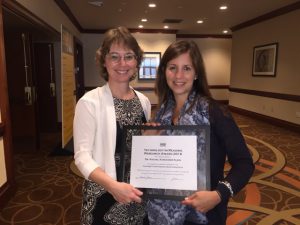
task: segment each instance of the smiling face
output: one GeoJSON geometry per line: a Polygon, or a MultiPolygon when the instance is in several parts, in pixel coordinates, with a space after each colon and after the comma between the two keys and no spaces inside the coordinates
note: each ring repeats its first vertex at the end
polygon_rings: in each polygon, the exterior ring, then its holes
{"type": "Polygon", "coordinates": [[[109,53],[105,56],[105,60],[104,65],[106,68],[108,75],[108,82],[111,83],[129,83],[130,78],[137,72],[137,60],[136,60],[134,52],[123,45],[121,44],[115,43],[111,45],[111,47],[109,53]]]}
{"type": "Polygon", "coordinates": [[[167,63],[166,70],[165,72],[166,76],[167,83],[169,87],[172,91],[176,100],[177,99],[179,98],[183,100],[187,99],[187,98],[189,94],[192,89],[194,80],[196,78],[195,71],[194,67],[193,66],[191,58],[188,52],[186,52],[171,60],[167,63]]]}

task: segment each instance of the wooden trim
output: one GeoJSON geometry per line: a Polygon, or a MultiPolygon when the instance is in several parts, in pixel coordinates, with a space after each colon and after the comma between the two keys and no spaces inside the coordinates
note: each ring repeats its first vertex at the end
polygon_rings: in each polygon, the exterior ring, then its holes
{"type": "Polygon", "coordinates": [[[232,35],[228,35],[216,34],[176,34],[176,38],[214,38],[227,39],[231,39],[232,37],[232,35]]]}
{"type": "Polygon", "coordinates": [[[237,31],[242,29],[265,21],[282,15],[293,11],[299,9],[300,9],[300,1],[297,2],[275,10],[260,16],[242,23],[234,26],[230,28],[233,31],[237,31]]]}
{"type": "Polygon", "coordinates": [[[132,33],[158,33],[171,34],[175,34],[179,31],[178,30],[172,29],[143,29],[129,28],[129,31],[132,33]]]}
{"type": "Polygon", "coordinates": [[[155,88],[153,87],[134,87],[135,90],[140,91],[155,91],[155,88]]]}
{"type": "Polygon", "coordinates": [[[269,92],[253,90],[237,88],[233,88],[231,87],[230,86],[229,91],[232,92],[247,94],[252,95],[265,97],[277,99],[291,101],[300,102],[300,96],[298,95],[285,94],[269,92]]]}
{"type": "MultiPolygon", "coordinates": [[[[209,89],[229,89],[229,85],[209,85],[209,89]]],[[[140,91],[154,91],[154,87],[134,87],[135,90],[140,91]]]]}
{"type": "Polygon", "coordinates": [[[108,30],[106,29],[84,29],[83,27],[82,33],[93,34],[103,34],[108,30]]]}
{"type": "Polygon", "coordinates": [[[70,20],[77,29],[81,32],[83,32],[83,28],[82,27],[70,9],[64,1],[65,0],[54,0],[54,1],[58,6],[70,20]]]}
{"type": "MultiPolygon", "coordinates": [[[[157,33],[172,34],[176,34],[176,38],[214,38],[227,39],[231,39],[232,37],[232,35],[212,34],[177,34],[178,30],[173,29],[175,30],[166,29],[168,30],[162,29],[143,29],[129,28],[129,31],[132,33],[157,33]]],[[[82,33],[101,34],[104,34],[107,30],[108,29],[84,29],[83,28],[82,33]]]]}
{"type": "MultiPolygon", "coordinates": [[[[135,90],[140,91],[154,91],[154,87],[134,87],[135,90]]],[[[94,89],[97,87],[95,86],[86,86],[85,89],[85,91],[89,91],[94,89]]]]}
{"type": "Polygon", "coordinates": [[[20,17],[28,22],[34,26],[39,26],[43,28],[53,34],[55,37],[60,38],[60,32],[58,31],[40,18],[38,17],[22,5],[16,1],[8,0],[3,0],[2,3],[3,8],[11,12],[17,16],[20,17]]]}
{"type": "Polygon", "coordinates": [[[2,10],[3,6],[2,3],[4,2],[0,0],[0,7],[1,5],[0,12],[0,98],[1,120],[2,120],[1,124],[3,128],[2,136],[3,138],[4,156],[6,171],[7,183],[0,187],[0,209],[10,199],[15,191],[16,187],[14,176],[14,171],[12,149],[11,124],[9,108],[8,92],[7,81],[6,66],[5,55],[4,42],[3,23],[3,12],[2,10]]]}
{"type": "Polygon", "coordinates": [[[0,136],[1,138],[4,134],[4,124],[2,123],[0,123],[0,136]]]}
{"type": "Polygon", "coordinates": [[[8,182],[6,183],[2,186],[0,188],[0,209],[3,209],[8,201],[9,201],[11,197],[13,197],[17,189],[15,184],[14,186],[13,184],[13,186],[9,183],[8,182]]]}
{"type": "Polygon", "coordinates": [[[230,110],[234,112],[260,120],[261,120],[264,122],[268,122],[274,125],[288,129],[299,133],[300,131],[300,125],[272,117],[271,117],[261,114],[243,109],[229,105],[230,110]]]}
{"type": "MultiPolygon", "coordinates": [[[[209,85],[209,89],[229,89],[229,85],[209,85]]],[[[141,87],[134,87],[135,90],[140,91],[154,91],[154,87],[143,87],[139,86],[141,87]]],[[[89,91],[96,88],[96,86],[86,86],[85,89],[85,91],[89,91]]]]}
{"type": "Polygon", "coordinates": [[[225,105],[229,105],[229,100],[215,100],[218,102],[225,105]]]}
{"type": "Polygon", "coordinates": [[[229,89],[229,85],[209,85],[209,89],[229,89]]]}
{"type": "MultiPolygon", "coordinates": [[[[128,28],[128,30],[132,33],[158,33],[171,34],[175,34],[179,31],[178,30],[166,29],[144,29],[128,28]]],[[[82,33],[102,34],[103,34],[109,29],[82,29],[82,33]]]]}

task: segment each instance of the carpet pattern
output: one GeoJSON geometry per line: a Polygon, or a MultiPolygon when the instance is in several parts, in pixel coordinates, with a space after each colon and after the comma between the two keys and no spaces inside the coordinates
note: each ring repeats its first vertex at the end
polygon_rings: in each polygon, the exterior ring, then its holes
{"type": "Polygon", "coordinates": [[[228,225],[241,224],[251,224],[263,225],[274,224],[279,225],[300,224],[300,161],[300,134],[247,118],[242,116],[234,115],[243,133],[254,160],[256,170],[249,183],[229,204],[229,214],[227,222],[228,225]]]}
{"type": "MultiPolygon", "coordinates": [[[[246,140],[256,166],[255,172],[247,186],[229,202],[227,225],[243,224],[248,225],[293,225],[300,225],[300,134],[240,115],[233,114],[246,140]]],[[[16,169],[16,179],[18,186],[17,193],[0,213],[0,225],[78,225],[80,215],[82,178],[74,166],[72,156],[48,156],[59,140],[58,134],[48,134],[43,136],[41,151],[35,154],[15,154],[16,169]]],[[[225,170],[228,171],[230,165],[226,165],[225,170]]]]}

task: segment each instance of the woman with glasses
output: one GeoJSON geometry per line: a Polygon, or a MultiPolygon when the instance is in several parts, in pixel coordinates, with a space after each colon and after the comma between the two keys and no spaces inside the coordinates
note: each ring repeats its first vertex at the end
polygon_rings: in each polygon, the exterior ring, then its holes
{"type": "Polygon", "coordinates": [[[147,209],[150,224],[155,225],[159,224],[170,225],[195,224],[226,225],[227,204],[230,198],[242,189],[247,183],[252,174],[254,167],[251,156],[241,133],[230,113],[227,108],[219,104],[211,98],[207,82],[203,59],[196,43],[192,41],[179,40],[175,42],[168,47],[161,60],[158,70],[156,82],[156,91],[159,101],[159,109],[156,115],[155,121],[163,125],[205,125],[210,127],[210,190],[196,190],[193,195],[188,196],[182,201],[178,201],[158,199],[150,200],[147,209]],[[224,175],[224,169],[226,158],[231,166],[229,172],[224,175]]]}
{"type": "Polygon", "coordinates": [[[83,185],[83,198],[81,214],[81,225],[132,224],[143,224],[143,220],[146,219],[145,212],[145,203],[140,199],[143,193],[129,184],[128,185],[130,160],[130,152],[126,152],[125,157],[125,182],[119,181],[122,174],[120,159],[120,155],[122,144],[123,126],[128,125],[139,125],[146,122],[150,119],[151,110],[151,106],[147,97],[130,87],[129,82],[135,78],[137,71],[142,59],[143,52],[135,39],[126,28],[120,27],[106,32],[104,36],[104,40],[101,47],[97,52],[97,57],[101,71],[101,76],[107,81],[105,85],[97,88],[85,94],[78,102],[76,106],[74,121],[74,133],[75,163],[82,174],[85,178],[83,185]]]}

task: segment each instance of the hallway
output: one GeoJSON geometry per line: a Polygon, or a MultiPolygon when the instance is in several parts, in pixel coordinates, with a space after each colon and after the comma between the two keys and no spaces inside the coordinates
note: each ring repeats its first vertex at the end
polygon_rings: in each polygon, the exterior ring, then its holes
{"type": "MultiPolygon", "coordinates": [[[[256,165],[256,170],[248,186],[229,202],[229,212],[227,224],[234,225],[240,224],[255,225],[265,225],[269,224],[284,225],[300,224],[300,134],[240,115],[233,114],[244,135],[256,165]]],[[[73,160],[72,156],[48,156],[55,146],[59,137],[55,134],[49,134],[42,137],[42,150],[36,154],[19,154],[15,156],[16,167],[15,168],[18,190],[15,196],[0,213],[0,224],[7,225],[11,224],[30,225],[75,225],[79,224],[81,198],[81,188],[82,178],[75,174],[70,167],[73,160]]]]}

